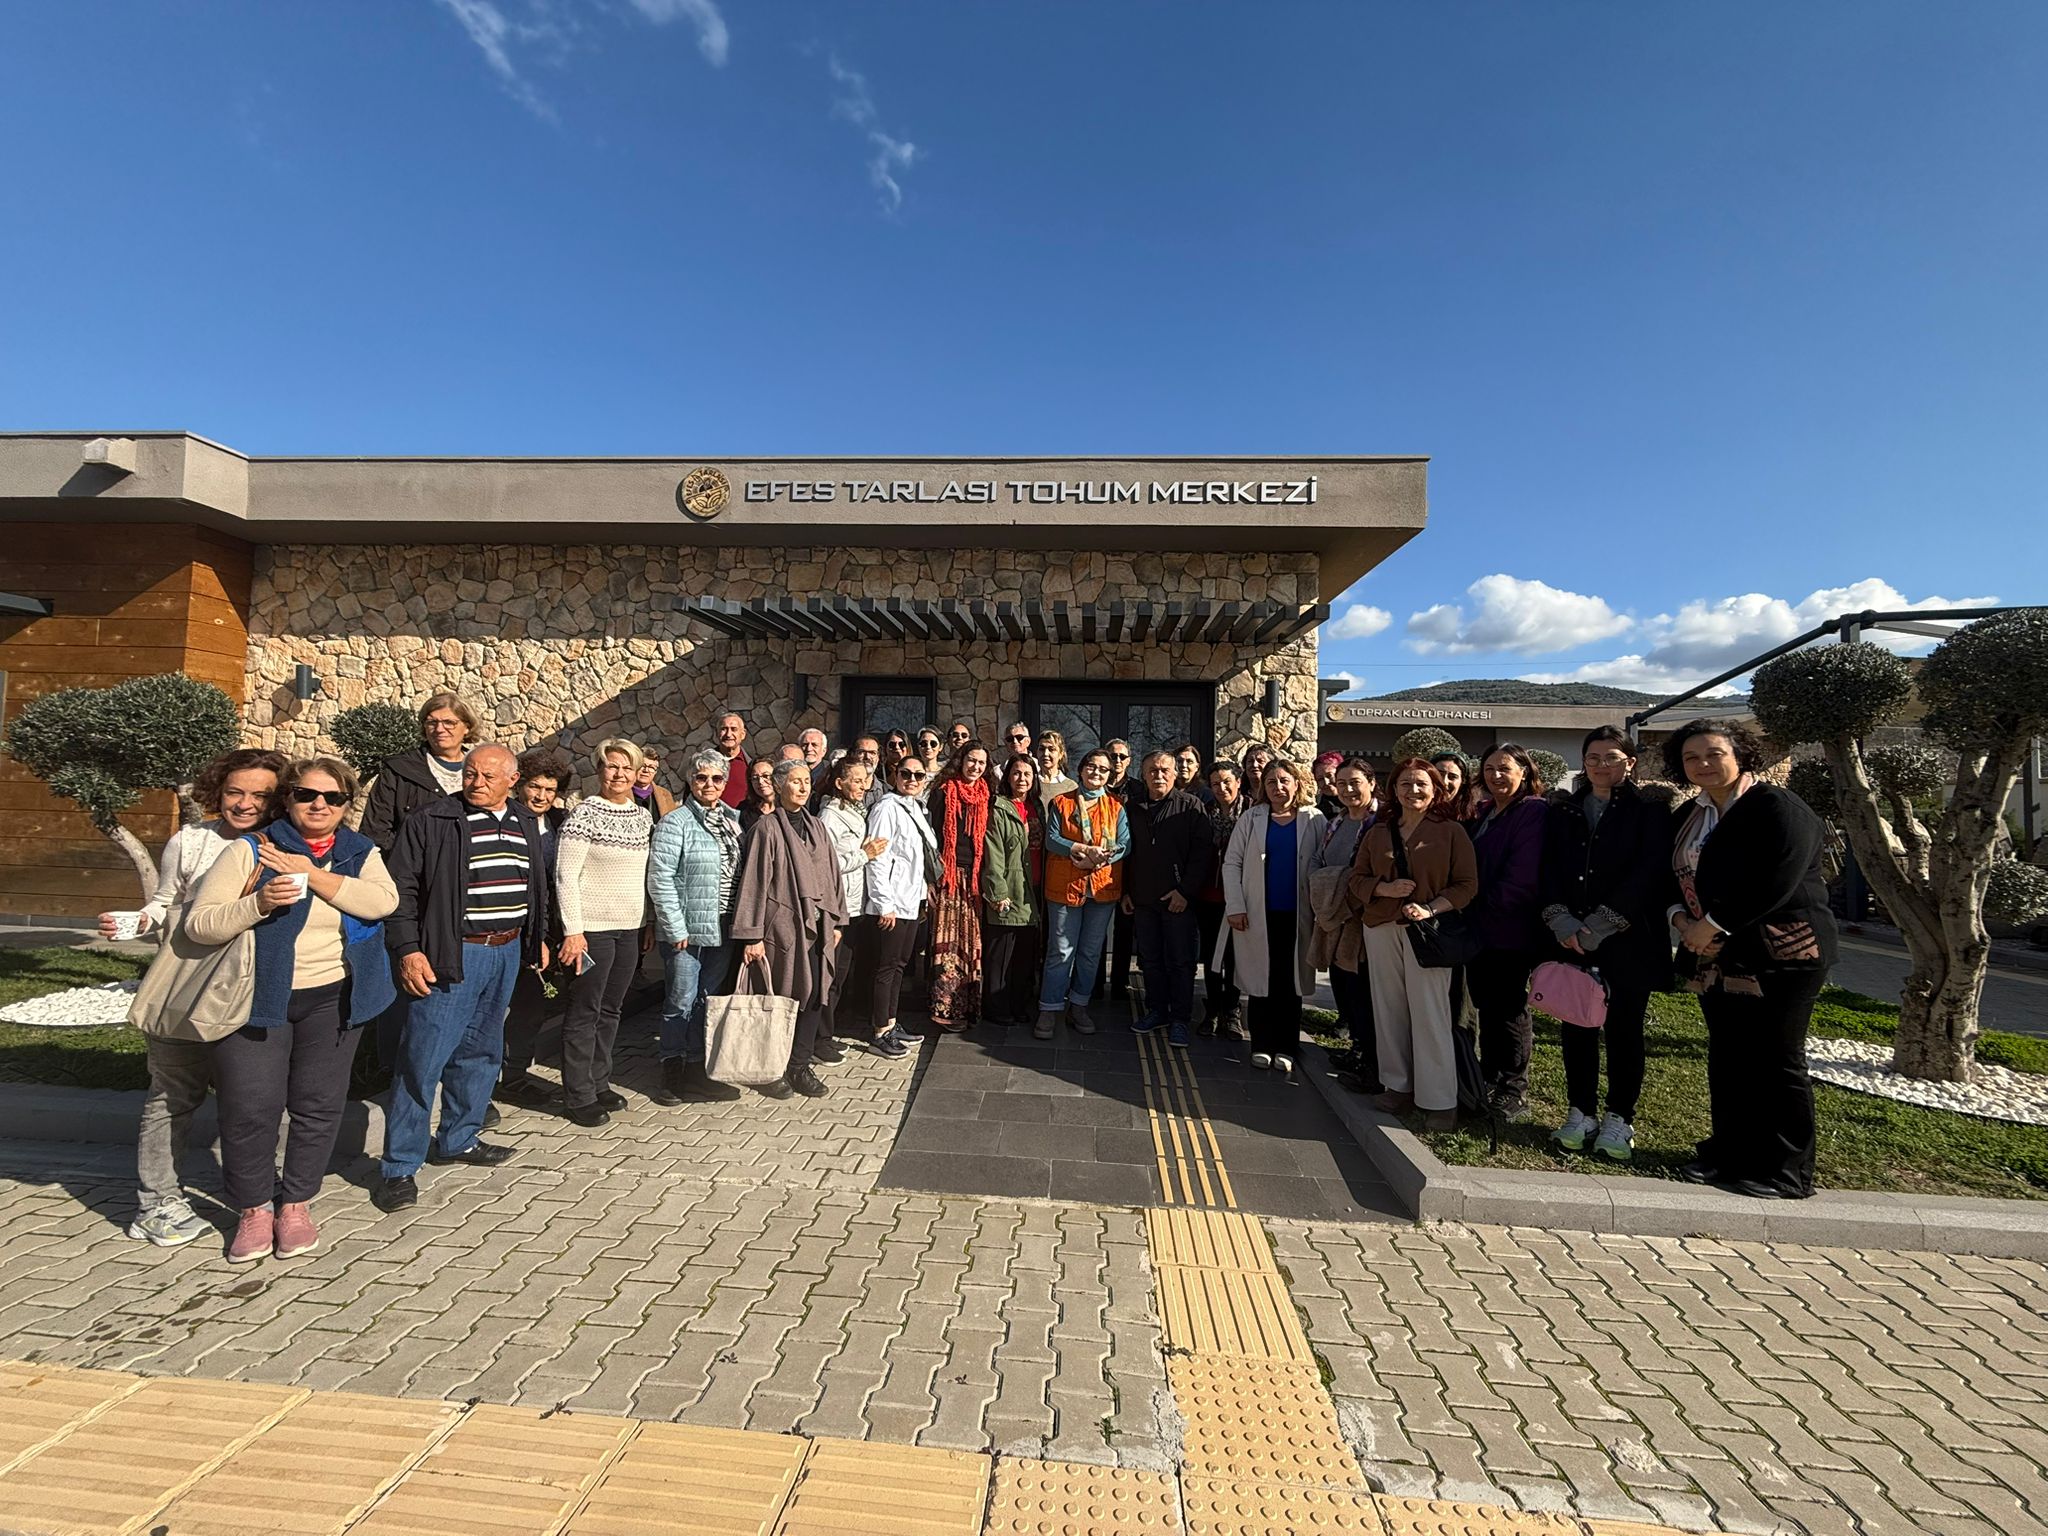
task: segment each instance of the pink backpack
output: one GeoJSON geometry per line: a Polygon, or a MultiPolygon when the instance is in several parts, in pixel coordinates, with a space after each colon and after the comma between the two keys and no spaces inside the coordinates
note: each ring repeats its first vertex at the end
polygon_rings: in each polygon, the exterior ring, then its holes
{"type": "Polygon", "coordinates": [[[1608,1012],[1608,990],[1598,972],[1560,961],[1547,961],[1537,967],[1532,976],[1530,1002],[1566,1024],[1593,1029],[1603,1028],[1608,1012]]]}

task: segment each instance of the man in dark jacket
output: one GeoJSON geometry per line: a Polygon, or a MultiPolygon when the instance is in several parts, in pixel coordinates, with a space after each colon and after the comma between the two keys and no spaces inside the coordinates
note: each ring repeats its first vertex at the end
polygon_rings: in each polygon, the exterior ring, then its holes
{"type": "Polygon", "coordinates": [[[469,753],[460,794],[431,802],[410,816],[388,865],[400,899],[383,929],[400,991],[411,998],[388,1107],[381,1182],[371,1199],[388,1213],[417,1203],[416,1173],[424,1161],[494,1166],[512,1156],[511,1149],[477,1139],[503,1055],[506,1012],[521,967],[546,965],[549,891],[538,821],[512,797],[518,762],[507,748],[488,744],[469,753]],[[436,1086],[443,1102],[439,1135],[429,1138],[436,1086]]]}
{"type": "Polygon", "coordinates": [[[1169,1044],[1184,1048],[1189,1044],[1199,929],[1194,904],[1215,873],[1216,852],[1208,813],[1193,795],[1178,785],[1178,761],[1172,752],[1154,751],[1142,763],[1143,794],[1132,794],[1127,804],[1131,843],[1123,867],[1123,911],[1129,913],[1146,994],[1146,1014],[1132,1025],[1140,1034],[1165,1025],[1169,1044]]]}
{"type": "Polygon", "coordinates": [[[426,803],[446,797],[460,789],[463,765],[478,724],[473,709],[456,694],[443,692],[428,698],[419,711],[422,746],[387,758],[372,783],[358,829],[375,843],[387,862],[406,820],[426,803]]]}

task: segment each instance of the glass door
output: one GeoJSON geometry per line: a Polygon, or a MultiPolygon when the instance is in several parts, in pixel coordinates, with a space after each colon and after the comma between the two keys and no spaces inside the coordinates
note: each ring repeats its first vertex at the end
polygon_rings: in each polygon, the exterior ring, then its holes
{"type": "Polygon", "coordinates": [[[841,744],[849,744],[857,735],[866,734],[881,738],[896,730],[910,737],[936,720],[935,687],[931,679],[895,677],[852,677],[843,679],[839,720],[841,744]]]}
{"type": "Polygon", "coordinates": [[[1133,773],[1144,752],[1173,749],[1192,741],[1206,760],[1213,755],[1214,688],[1206,685],[1135,684],[1025,680],[1021,691],[1022,713],[1033,730],[1058,729],[1066,743],[1070,762],[1083,752],[1117,737],[1129,742],[1133,750],[1133,773]]]}

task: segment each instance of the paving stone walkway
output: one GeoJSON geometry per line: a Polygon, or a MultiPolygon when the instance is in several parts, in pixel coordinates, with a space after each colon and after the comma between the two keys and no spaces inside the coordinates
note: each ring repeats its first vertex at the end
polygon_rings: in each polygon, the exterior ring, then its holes
{"type": "Polygon", "coordinates": [[[1749,1532],[2048,1536],[2048,1267],[2022,1261],[1450,1226],[1411,1229],[1268,1222],[1313,1349],[1328,1363],[1340,1422],[1362,1463],[1390,1490],[1749,1532]]]}

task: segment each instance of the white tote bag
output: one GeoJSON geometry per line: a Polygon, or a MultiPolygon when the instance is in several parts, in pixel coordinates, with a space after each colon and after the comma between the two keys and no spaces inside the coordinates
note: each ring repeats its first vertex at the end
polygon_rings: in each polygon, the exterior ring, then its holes
{"type": "Polygon", "coordinates": [[[765,960],[742,963],[733,994],[707,999],[706,1074],[714,1080],[737,1086],[761,1087],[783,1078],[788,1068],[798,1011],[797,1001],[765,992],[768,976],[765,960]],[[764,991],[751,990],[758,981],[764,991]]]}

